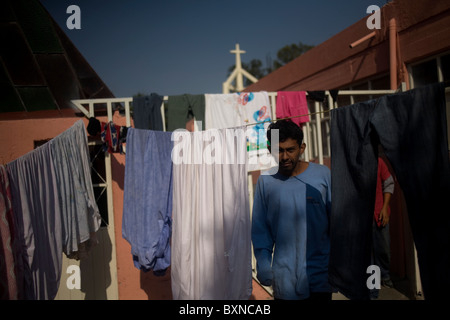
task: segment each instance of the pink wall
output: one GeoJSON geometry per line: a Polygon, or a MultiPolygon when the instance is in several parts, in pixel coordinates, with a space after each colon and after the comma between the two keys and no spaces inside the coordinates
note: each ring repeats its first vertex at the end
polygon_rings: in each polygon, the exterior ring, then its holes
{"type": "MultiPolygon", "coordinates": [[[[32,119],[18,120],[0,121],[0,163],[5,164],[20,157],[21,156],[34,149],[34,141],[53,138],[63,132],[81,118],[75,117],[69,117],[65,118],[40,119],[38,120],[32,119]]],[[[88,120],[84,118],[84,121],[87,127],[88,120]]]]}

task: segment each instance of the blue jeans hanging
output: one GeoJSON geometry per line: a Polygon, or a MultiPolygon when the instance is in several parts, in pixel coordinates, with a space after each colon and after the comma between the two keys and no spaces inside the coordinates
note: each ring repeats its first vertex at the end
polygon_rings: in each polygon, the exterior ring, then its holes
{"type": "Polygon", "coordinates": [[[450,168],[447,139],[447,131],[444,88],[443,84],[434,84],[405,92],[381,97],[381,98],[331,110],[331,138],[332,198],[330,272],[330,283],[350,299],[369,299],[369,291],[365,282],[370,275],[365,272],[370,263],[371,245],[372,237],[371,233],[375,196],[378,143],[382,145],[386,155],[394,170],[405,197],[413,236],[417,251],[423,290],[426,299],[443,298],[442,293],[448,298],[450,294],[450,214],[448,198],[450,194],[450,168]]]}

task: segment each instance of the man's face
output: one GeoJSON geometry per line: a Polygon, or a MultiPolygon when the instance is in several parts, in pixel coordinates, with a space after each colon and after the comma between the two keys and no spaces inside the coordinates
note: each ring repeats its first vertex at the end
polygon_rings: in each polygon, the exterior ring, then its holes
{"type": "Polygon", "coordinates": [[[300,147],[297,141],[291,138],[286,139],[286,140],[279,143],[278,158],[279,170],[282,174],[289,175],[293,172],[296,167],[298,162],[301,155],[304,151],[305,146],[303,143],[300,147]]]}

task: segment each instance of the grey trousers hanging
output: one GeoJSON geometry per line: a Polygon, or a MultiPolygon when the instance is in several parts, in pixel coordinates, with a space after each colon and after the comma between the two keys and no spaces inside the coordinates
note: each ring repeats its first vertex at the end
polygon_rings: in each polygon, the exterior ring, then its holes
{"type": "Polygon", "coordinates": [[[383,146],[386,155],[394,170],[405,197],[410,223],[417,252],[421,278],[425,299],[450,298],[450,204],[448,200],[450,195],[450,167],[448,149],[444,86],[439,83],[369,101],[331,110],[331,127],[332,209],[331,224],[330,279],[331,284],[350,299],[369,299],[369,292],[366,282],[370,274],[365,272],[370,264],[371,230],[375,198],[378,142],[383,146]]]}

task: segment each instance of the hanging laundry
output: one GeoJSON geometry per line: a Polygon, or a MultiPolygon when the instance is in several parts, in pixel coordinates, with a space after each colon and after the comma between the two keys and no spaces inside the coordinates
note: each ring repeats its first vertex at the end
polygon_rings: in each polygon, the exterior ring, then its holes
{"type": "Polygon", "coordinates": [[[262,170],[276,166],[276,163],[270,154],[267,148],[267,138],[265,133],[271,120],[271,110],[269,98],[267,92],[243,92],[245,93],[223,94],[205,94],[205,129],[220,128],[230,128],[245,125],[247,134],[248,168],[249,171],[262,170]]]}
{"type": "Polygon", "coordinates": [[[90,160],[87,137],[84,127],[84,122],[79,120],[71,127],[53,139],[49,141],[52,151],[52,159],[57,180],[62,218],[63,230],[63,250],[67,257],[75,259],[79,259],[87,255],[91,247],[97,244],[96,233],[100,227],[101,223],[101,218],[94,194],[91,176],[90,160]]]}
{"type": "Polygon", "coordinates": [[[126,135],[127,127],[116,125],[111,121],[106,123],[104,122],[101,123],[101,139],[103,143],[103,148],[104,152],[113,153],[121,153],[121,154],[125,153],[124,150],[123,145],[126,141],[126,135]]]}
{"type": "Polygon", "coordinates": [[[293,122],[300,126],[302,124],[310,121],[308,106],[305,91],[280,91],[277,93],[276,108],[276,116],[278,119],[297,116],[304,115],[306,116],[292,118],[293,122]]]}
{"type": "Polygon", "coordinates": [[[330,283],[350,299],[369,299],[369,290],[366,285],[368,277],[367,269],[370,264],[371,244],[371,231],[375,201],[375,193],[377,178],[377,147],[379,142],[392,166],[404,195],[415,245],[417,250],[421,282],[426,300],[449,298],[450,271],[450,207],[447,199],[450,192],[450,166],[448,153],[445,96],[443,84],[435,84],[396,94],[384,96],[373,100],[331,110],[331,125],[332,211],[331,220],[330,283]]]}
{"type": "Polygon", "coordinates": [[[335,90],[329,90],[329,92],[332,98],[333,102],[336,102],[338,97],[339,90],[333,89],[335,90]]]}
{"type": "Polygon", "coordinates": [[[137,129],[146,129],[159,131],[163,131],[163,126],[161,110],[161,106],[163,102],[163,96],[161,96],[156,93],[151,93],[153,94],[137,97],[133,97],[133,101],[132,105],[133,109],[133,113],[134,127],[137,129]]]}
{"type": "Polygon", "coordinates": [[[70,128],[50,141],[21,157],[7,164],[8,175],[10,182],[14,216],[14,224],[20,247],[21,259],[18,259],[19,271],[23,276],[23,285],[24,299],[53,299],[58,291],[61,274],[63,252],[70,258],[78,258],[87,253],[92,245],[96,243],[95,232],[99,229],[101,219],[94,196],[90,173],[90,165],[88,153],[87,137],[83,121],[79,120],[70,128]]]}
{"type": "Polygon", "coordinates": [[[15,300],[19,299],[18,283],[15,260],[17,256],[12,206],[12,200],[8,176],[4,166],[0,164],[0,300],[15,300]]]}
{"type": "Polygon", "coordinates": [[[174,158],[173,172],[173,225],[171,278],[173,299],[248,299],[252,292],[250,220],[248,191],[247,186],[247,157],[239,157],[239,154],[245,155],[246,145],[245,128],[241,128],[241,134],[237,134],[231,129],[223,129],[180,133],[182,139],[174,138],[174,157],[182,153],[184,161],[174,158]],[[214,149],[214,156],[220,155],[229,160],[230,165],[217,158],[208,159],[211,141],[218,142],[214,149]],[[198,161],[199,152],[204,155],[203,161],[198,161]],[[237,138],[226,139],[227,136],[237,138]]]}
{"type": "Polygon", "coordinates": [[[88,125],[86,129],[90,136],[95,136],[99,133],[100,133],[102,129],[100,121],[94,117],[91,117],[90,116],[88,125]]]}
{"type": "Polygon", "coordinates": [[[231,93],[229,94],[205,94],[205,122],[204,126],[206,130],[214,128],[216,129],[227,128],[231,128],[241,126],[245,123],[242,114],[241,106],[239,103],[239,95],[235,93],[231,93]]]}
{"type": "Polygon", "coordinates": [[[125,154],[125,147],[127,134],[129,127],[123,126],[121,126],[119,132],[119,150],[120,154],[125,154]]]}
{"type": "Polygon", "coordinates": [[[163,275],[170,264],[170,242],[172,218],[172,163],[171,156],[172,148],[171,133],[167,132],[135,129],[129,127],[127,138],[127,147],[125,171],[122,229],[122,235],[130,244],[134,264],[136,268],[146,271],[152,270],[156,275],[163,275]]]}
{"type": "MultiPolygon", "coordinates": [[[[307,91],[309,97],[315,101],[320,102],[325,102],[326,92],[323,90],[320,91],[307,91]]],[[[329,90],[329,92],[334,102],[335,101],[337,100],[339,90],[329,90]]]]}
{"type": "Polygon", "coordinates": [[[101,139],[103,143],[103,151],[111,153],[120,151],[119,150],[119,144],[120,126],[116,125],[111,121],[106,123],[104,122],[101,123],[102,130],[101,131],[101,139]]]}
{"type": "Polygon", "coordinates": [[[195,117],[196,121],[201,121],[203,124],[205,120],[205,95],[200,95],[182,94],[184,95],[169,96],[167,104],[167,113],[168,121],[167,126],[167,131],[173,131],[177,129],[186,129],[186,123],[189,119],[190,112],[195,117]]]}
{"type": "Polygon", "coordinates": [[[22,261],[18,262],[23,265],[20,271],[23,275],[23,282],[24,299],[30,300],[39,299],[53,299],[58,291],[61,274],[63,245],[62,224],[61,219],[62,215],[59,201],[58,182],[52,158],[51,144],[47,143],[27,154],[7,164],[7,170],[10,181],[13,204],[14,222],[20,241],[20,246],[22,261]]]}

